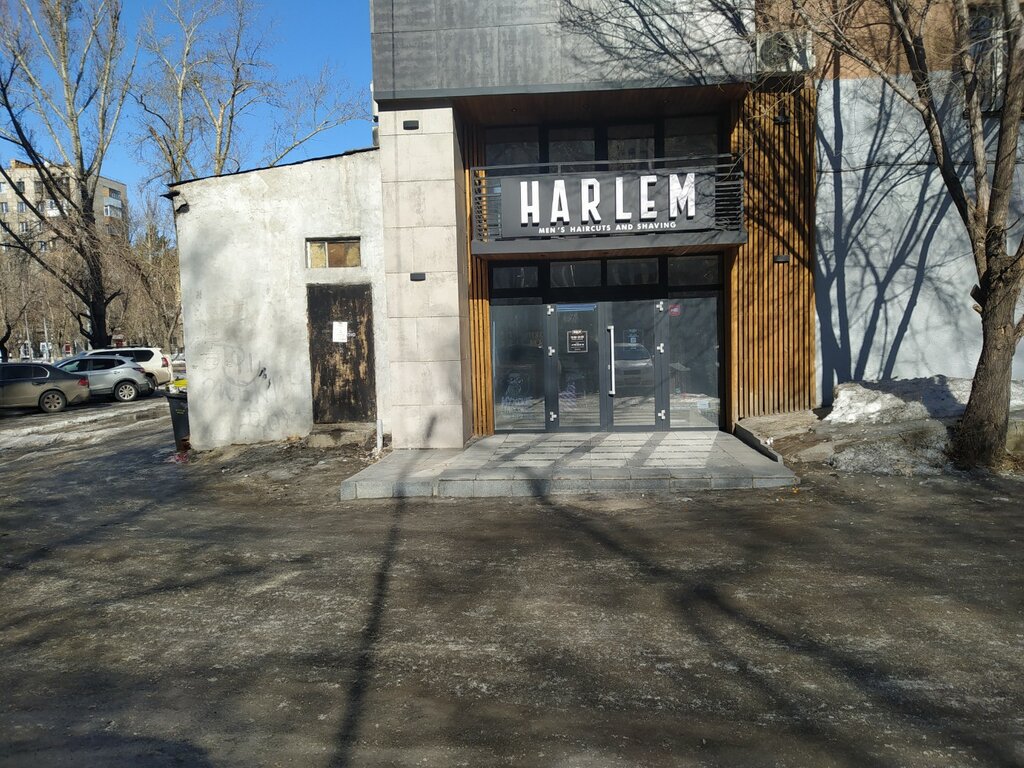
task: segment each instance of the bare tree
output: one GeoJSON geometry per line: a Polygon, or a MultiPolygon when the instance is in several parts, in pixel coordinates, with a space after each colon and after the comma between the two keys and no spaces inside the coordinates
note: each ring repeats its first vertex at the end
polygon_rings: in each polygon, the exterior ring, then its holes
{"type": "MultiPolygon", "coordinates": [[[[1016,317],[1024,275],[1024,244],[1014,232],[1013,206],[1021,201],[1016,172],[1024,94],[1024,21],[1019,4],[1005,0],[978,8],[961,0],[780,0],[757,5],[756,19],[759,30],[799,29],[810,33],[818,49],[829,54],[821,57],[823,70],[842,59],[879,80],[920,119],[924,137],[952,209],[963,226],[973,257],[977,283],[960,286],[964,299],[972,299],[981,319],[982,348],[974,376],[971,396],[953,441],[954,456],[965,466],[999,464],[1005,456],[1013,356],[1024,334],[1024,317],[1016,317]]],[[[567,25],[599,42],[603,50],[624,49],[627,57],[645,57],[678,67],[707,63],[707,47],[689,50],[685,35],[676,34],[678,27],[665,22],[667,5],[661,0],[561,0],[567,25]]],[[[739,0],[731,0],[719,11],[727,19],[741,19],[739,0]]],[[[744,34],[744,26],[736,24],[737,34],[744,34]]],[[[752,40],[752,23],[745,34],[752,40]]]]}
{"type": "Polygon", "coordinates": [[[265,54],[269,44],[257,26],[257,5],[251,0],[165,0],[160,12],[149,17],[143,29],[143,46],[150,62],[135,95],[143,114],[139,143],[143,155],[149,158],[155,177],[172,184],[185,178],[236,171],[246,162],[273,166],[320,133],[366,114],[363,93],[353,93],[326,66],[314,80],[281,81],[265,54]],[[260,157],[252,157],[244,139],[248,122],[260,119],[271,121],[270,138],[260,157]]]}
{"type": "Polygon", "coordinates": [[[1006,1],[988,9],[983,27],[965,0],[939,3],[934,0],[866,0],[846,5],[820,5],[801,0],[793,0],[792,14],[799,23],[838,54],[852,59],[880,80],[918,115],[946,192],[969,240],[978,284],[961,288],[973,298],[981,318],[982,348],[973,379],[972,393],[954,439],[954,455],[964,465],[993,465],[1005,458],[1013,358],[1017,344],[1024,336],[1024,317],[1014,317],[1024,279],[1024,241],[1012,248],[1012,206],[1020,194],[1016,179],[1021,114],[1024,107],[1024,21],[1019,4],[1006,1]],[[953,89],[958,107],[952,111],[944,107],[943,96],[953,89]],[[889,45],[882,45],[876,30],[883,25],[889,45]],[[966,142],[958,142],[958,134],[966,131],[966,142]]]}
{"type": "Polygon", "coordinates": [[[120,0],[6,0],[0,11],[0,136],[25,161],[42,187],[38,194],[32,185],[18,185],[10,168],[0,166],[0,177],[8,182],[35,223],[30,232],[16,231],[14,225],[2,224],[2,234],[10,247],[19,250],[60,283],[76,300],[75,312],[81,333],[97,348],[110,345],[107,308],[120,292],[107,279],[105,252],[111,237],[96,211],[97,187],[105,156],[114,138],[132,80],[134,60],[125,53],[120,0]],[[51,204],[60,215],[46,215],[51,204]]]}

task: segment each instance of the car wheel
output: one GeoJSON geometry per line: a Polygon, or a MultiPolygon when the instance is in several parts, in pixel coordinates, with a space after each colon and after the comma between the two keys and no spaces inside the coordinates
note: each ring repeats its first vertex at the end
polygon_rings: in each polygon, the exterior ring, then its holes
{"type": "Polygon", "coordinates": [[[150,384],[150,390],[148,394],[152,394],[156,392],[159,385],[156,378],[153,374],[146,373],[146,377],[150,384]]]}
{"type": "Polygon", "coordinates": [[[60,412],[66,407],[67,401],[63,393],[58,390],[51,390],[46,392],[40,397],[38,405],[43,412],[52,413],[60,412]]]}
{"type": "Polygon", "coordinates": [[[114,388],[113,392],[115,399],[121,402],[132,402],[138,397],[139,391],[137,387],[134,383],[128,381],[124,381],[117,384],[114,388]]]}

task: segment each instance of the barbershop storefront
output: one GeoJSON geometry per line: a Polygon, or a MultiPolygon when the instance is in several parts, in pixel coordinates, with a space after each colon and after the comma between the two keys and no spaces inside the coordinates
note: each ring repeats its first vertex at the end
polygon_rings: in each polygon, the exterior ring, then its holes
{"type": "Polygon", "coordinates": [[[485,261],[488,294],[490,406],[494,431],[721,429],[725,426],[724,391],[726,386],[725,301],[726,252],[744,241],[741,165],[733,155],[713,153],[718,146],[717,118],[707,116],[604,129],[603,152],[595,152],[595,131],[575,128],[576,145],[567,144],[569,131],[493,131],[487,159],[532,159],[533,163],[500,163],[474,169],[473,254],[485,261]],[[677,157],[663,155],[666,134],[677,157]],[[554,155],[558,162],[536,163],[537,157],[554,155]]]}

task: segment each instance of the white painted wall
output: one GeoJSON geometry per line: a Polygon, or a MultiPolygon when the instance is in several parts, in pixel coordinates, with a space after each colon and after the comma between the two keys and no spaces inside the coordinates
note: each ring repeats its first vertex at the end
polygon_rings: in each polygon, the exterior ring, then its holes
{"type": "Polygon", "coordinates": [[[176,213],[188,371],[191,442],[199,450],[230,444],[279,440],[308,434],[313,426],[306,297],[307,283],[372,283],[378,411],[388,430],[390,418],[387,309],[382,250],[380,165],[379,151],[367,151],[285,166],[185,183],[175,188],[181,194],[173,200],[176,213]],[[307,269],[304,241],[308,238],[352,236],[361,237],[361,267],[341,269],[307,269]]]}
{"type": "MultiPolygon", "coordinates": [[[[924,136],[920,116],[872,78],[824,83],[818,101],[818,147],[817,243],[818,377],[822,402],[830,403],[833,385],[843,381],[931,376],[972,377],[981,346],[980,320],[969,293],[977,278],[963,224],[951,206],[924,136]]],[[[1013,376],[1024,377],[1024,350],[1018,348],[1013,376]]],[[[953,157],[967,157],[962,135],[957,137],[953,157]]],[[[1017,190],[1024,174],[1018,165],[1017,190]]],[[[952,101],[948,114],[955,117],[952,101]]]]}

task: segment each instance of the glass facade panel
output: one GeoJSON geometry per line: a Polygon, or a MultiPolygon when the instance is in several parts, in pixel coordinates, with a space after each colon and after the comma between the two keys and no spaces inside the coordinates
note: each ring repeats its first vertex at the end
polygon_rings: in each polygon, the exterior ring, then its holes
{"type": "Polygon", "coordinates": [[[521,165],[538,164],[540,160],[539,130],[535,127],[513,128],[493,129],[486,131],[486,165],[521,165]]]}
{"type": "Polygon", "coordinates": [[[655,157],[655,131],[653,125],[641,124],[642,125],[613,126],[608,128],[608,160],[612,162],[621,161],[647,160],[655,157]]]}
{"type": "Polygon", "coordinates": [[[674,257],[668,258],[668,281],[670,286],[697,286],[716,285],[721,282],[720,263],[720,258],[714,254],[710,256],[694,256],[674,257]]]}
{"type": "Polygon", "coordinates": [[[564,128],[562,129],[551,129],[548,134],[548,143],[549,163],[587,163],[595,160],[595,152],[596,148],[593,128],[564,128]]]}
{"type": "Polygon", "coordinates": [[[643,259],[608,260],[608,286],[656,285],[659,281],[659,263],[657,258],[643,259]]]}
{"type": "Polygon", "coordinates": [[[572,262],[552,262],[550,266],[550,284],[552,288],[596,287],[601,285],[601,263],[597,261],[574,261],[572,262]]]}
{"type": "Polygon", "coordinates": [[[537,304],[525,306],[491,306],[491,327],[493,358],[494,408],[495,426],[496,430],[520,430],[539,431],[545,428],[545,411],[544,372],[545,360],[544,341],[545,305],[537,304]]]}
{"type": "Polygon", "coordinates": [[[513,267],[496,267],[491,270],[491,287],[495,290],[510,290],[528,288],[534,288],[538,286],[539,270],[538,266],[517,266],[513,267]]]}
{"type": "Polygon", "coordinates": [[[670,299],[668,305],[669,339],[669,361],[668,365],[670,418],[672,428],[689,428],[700,427],[718,429],[720,422],[720,396],[718,298],[714,296],[670,299]]]}
{"type": "Polygon", "coordinates": [[[718,153],[717,118],[713,116],[692,117],[669,119],[665,121],[664,156],[670,158],[713,155],[718,153]]]}

